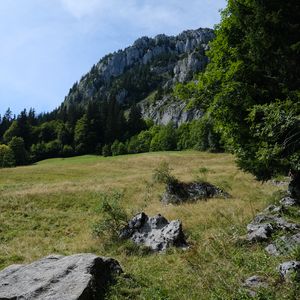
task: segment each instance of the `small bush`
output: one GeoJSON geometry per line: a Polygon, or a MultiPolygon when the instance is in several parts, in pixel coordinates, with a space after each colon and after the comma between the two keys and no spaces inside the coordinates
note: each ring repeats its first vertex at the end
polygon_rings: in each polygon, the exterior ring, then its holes
{"type": "Polygon", "coordinates": [[[128,223],[129,218],[125,210],[120,203],[123,198],[123,193],[116,191],[110,193],[105,193],[101,194],[101,203],[100,208],[101,218],[93,227],[93,232],[95,236],[99,237],[107,235],[110,239],[118,239],[119,234],[121,229],[128,223]]]}
{"type": "Polygon", "coordinates": [[[167,184],[174,183],[178,181],[171,173],[172,170],[169,165],[166,161],[164,161],[159,164],[159,167],[154,170],[153,179],[154,181],[158,183],[163,183],[167,184]]]}
{"type": "Polygon", "coordinates": [[[111,150],[111,149],[110,145],[107,145],[107,144],[103,146],[102,151],[102,155],[105,157],[110,156],[112,155],[111,150]]]}
{"type": "Polygon", "coordinates": [[[13,151],[11,150],[9,146],[5,145],[0,145],[0,168],[10,167],[14,167],[16,163],[13,151]]]}

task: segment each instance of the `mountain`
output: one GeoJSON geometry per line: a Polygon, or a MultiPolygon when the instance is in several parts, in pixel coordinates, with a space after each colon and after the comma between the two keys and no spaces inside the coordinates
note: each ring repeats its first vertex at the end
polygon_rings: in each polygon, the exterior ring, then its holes
{"type": "Polygon", "coordinates": [[[208,62],[205,52],[208,48],[208,44],[214,37],[214,33],[212,29],[204,28],[200,28],[196,30],[187,30],[176,36],[168,36],[161,34],[153,38],[145,37],[140,38],[135,41],[132,46],[126,48],[105,56],[96,64],[91,69],[87,74],[82,77],[80,81],[75,83],[65,98],[62,107],[68,107],[71,105],[85,106],[89,101],[110,101],[114,99],[126,109],[135,103],[139,103],[144,117],[153,119],[156,124],[165,124],[172,120],[178,124],[191,119],[201,116],[201,112],[197,111],[185,111],[186,104],[178,101],[172,95],[172,88],[176,83],[191,80],[194,74],[203,70],[208,62]]]}

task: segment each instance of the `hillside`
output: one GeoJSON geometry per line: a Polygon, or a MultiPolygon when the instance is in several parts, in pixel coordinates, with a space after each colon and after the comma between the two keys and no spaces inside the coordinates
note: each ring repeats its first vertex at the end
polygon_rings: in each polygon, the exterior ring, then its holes
{"type": "Polygon", "coordinates": [[[248,277],[254,274],[260,274],[271,278],[271,285],[264,299],[293,299],[292,283],[280,284],[276,267],[282,258],[267,256],[263,245],[242,243],[240,239],[246,232],[246,226],[254,216],[273,200],[272,193],[280,188],[267,183],[263,184],[259,183],[251,176],[237,169],[232,156],[228,154],[212,154],[189,151],[187,152],[163,152],[106,158],[94,156],[85,156],[74,158],[46,160],[32,166],[13,168],[0,173],[0,221],[1,225],[0,268],[16,263],[29,262],[51,253],[69,254],[87,252],[114,257],[120,262],[123,268],[130,276],[124,277],[112,291],[108,299],[248,299],[242,297],[239,291],[242,282],[248,277]],[[181,219],[190,245],[189,251],[171,250],[164,255],[143,253],[124,242],[114,244],[104,236],[96,239],[92,234],[92,225],[99,220],[100,193],[110,191],[114,189],[124,192],[124,199],[122,204],[130,215],[142,210],[150,214],[160,213],[171,219],[181,219]],[[159,198],[164,189],[163,185],[152,183],[152,173],[162,160],[169,162],[176,177],[187,181],[200,176],[215,184],[224,187],[233,197],[229,199],[215,199],[177,206],[165,206],[160,203],[159,198]]]}
{"type": "Polygon", "coordinates": [[[213,39],[214,35],[213,30],[206,28],[200,28],[196,30],[187,30],[176,36],[168,36],[161,34],[153,38],[143,37],[136,40],[133,45],[126,48],[105,56],[96,64],[92,68],[89,72],[82,77],[80,81],[75,83],[66,97],[62,107],[73,105],[85,106],[89,101],[94,100],[98,102],[110,101],[115,98],[123,107],[128,108],[134,103],[141,103],[144,117],[153,119],[158,124],[165,124],[172,120],[177,124],[192,119],[197,116],[197,112],[190,112],[189,114],[184,111],[185,105],[181,103],[177,103],[177,107],[170,107],[174,99],[171,94],[173,86],[178,82],[182,83],[192,79],[195,73],[203,71],[208,62],[205,52],[208,48],[208,43],[213,39]]]}

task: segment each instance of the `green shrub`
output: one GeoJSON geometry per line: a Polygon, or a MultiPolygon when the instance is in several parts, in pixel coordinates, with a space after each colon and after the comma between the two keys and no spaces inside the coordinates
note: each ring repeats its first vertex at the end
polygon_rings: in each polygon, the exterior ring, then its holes
{"type": "Polygon", "coordinates": [[[169,165],[166,161],[162,161],[156,169],[154,170],[153,179],[155,182],[169,184],[169,183],[173,183],[178,181],[171,173],[172,170],[169,165]]]}
{"type": "Polygon", "coordinates": [[[111,149],[110,145],[107,144],[103,146],[102,151],[102,155],[105,157],[110,156],[112,155],[111,150],[111,149]]]}
{"type": "Polygon", "coordinates": [[[26,150],[25,147],[23,138],[19,137],[13,137],[9,143],[9,147],[12,151],[15,159],[16,165],[25,165],[28,161],[28,155],[26,150]]]}
{"type": "Polygon", "coordinates": [[[9,146],[5,145],[0,145],[0,168],[9,167],[14,167],[16,163],[15,160],[13,151],[11,150],[9,146]]]}
{"type": "Polygon", "coordinates": [[[119,234],[121,229],[128,223],[129,218],[125,210],[122,206],[120,202],[122,201],[123,197],[123,193],[115,191],[111,193],[105,193],[101,194],[101,203],[99,212],[101,213],[100,219],[93,227],[93,231],[94,235],[98,237],[103,236],[107,236],[111,239],[118,239],[119,234]]]}
{"type": "Polygon", "coordinates": [[[70,157],[74,155],[74,150],[72,146],[68,145],[64,145],[62,151],[61,150],[61,155],[64,157],[70,157]]]}

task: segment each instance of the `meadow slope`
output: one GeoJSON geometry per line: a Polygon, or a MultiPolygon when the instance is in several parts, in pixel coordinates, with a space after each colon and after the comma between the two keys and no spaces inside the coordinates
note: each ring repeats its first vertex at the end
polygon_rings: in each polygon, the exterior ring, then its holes
{"type": "Polygon", "coordinates": [[[193,151],[152,153],[105,158],[97,156],[85,156],[63,159],[51,159],[29,166],[0,170],[0,269],[14,263],[26,263],[52,253],[69,254],[84,252],[90,252],[116,258],[129,276],[123,276],[107,297],[111,299],[246,299],[239,290],[242,281],[248,277],[255,274],[270,277],[271,288],[263,293],[262,299],[298,299],[291,284],[281,283],[276,268],[282,258],[269,257],[263,249],[264,245],[250,245],[241,241],[240,237],[246,234],[246,226],[256,214],[269,203],[275,201],[274,193],[280,189],[268,183],[257,182],[252,176],[237,169],[232,154],[212,154],[193,151]],[[191,247],[186,251],[172,249],[165,254],[150,254],[144,253],[125,243],[113,244],[106,237],[95,238],[92,234],[92,226],[99,218],[100,193],[115,190],[123,191],[124,195],[123,205],[130,215],[142,210],[151,215],[160,213],[169,219],[180,219],[191,247]],[[173,174],[181,180],[189,181],[199,177],[225,189],[232,197],[228,199],[216,199],[178,206],[163,206],[159,199],[164,189],[163,185],[153,183],[152,178],[153,171],[161,161],[167,161],[173,169],[173,174]]]}

